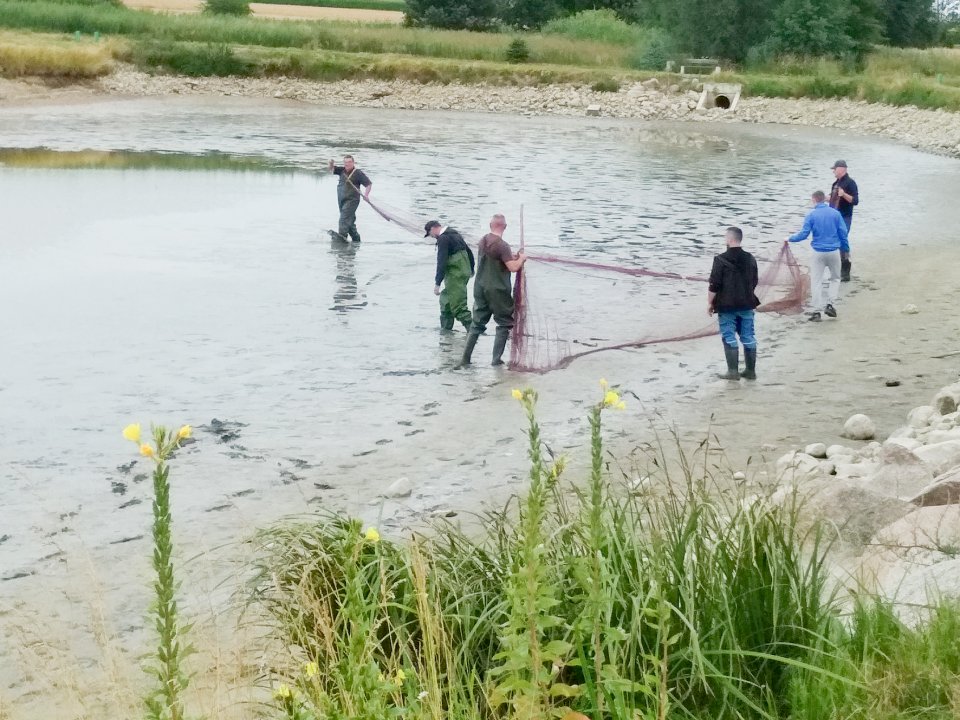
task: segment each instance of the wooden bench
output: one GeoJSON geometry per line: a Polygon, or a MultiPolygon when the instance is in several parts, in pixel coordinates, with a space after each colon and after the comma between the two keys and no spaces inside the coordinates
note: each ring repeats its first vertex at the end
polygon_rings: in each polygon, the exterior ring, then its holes
{"type": "Polygon", "coordinates": [[[721,72],[720,60],[711,58],[690,58],[684,60],[680,67],[680,75],[691,74],[717,74],[721,72]]]}

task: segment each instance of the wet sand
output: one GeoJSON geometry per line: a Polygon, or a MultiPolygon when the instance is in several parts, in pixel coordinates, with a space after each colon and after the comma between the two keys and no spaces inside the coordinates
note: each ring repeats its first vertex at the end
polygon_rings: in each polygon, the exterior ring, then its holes
{"type": "MultiPolygon", "coordinates": [[[[933,357],[960,349],[954,287],[956,209],[946,199],[960,194],[960,176],[954,163],[880,141],[824,136],[808,129],[717,128],[718,136],[698,137],[706,128],[650,127],[637,145],[626,124],[520,120],[499,125],[501,140],[545,158],[547,150],[535,145],[568,134],[599,146],[679,152],[677,162],[712,163],[712,180],[744,214],[754,194],[743,176],[722,174],[764,148],[791,157],[803,145],[814,157],[796,167],[805,187],[826,175],[825,158],[842,152],[871,174],[857,176],[867,199],[856,214],[853,282],[843,286],[839,320],[810,326],[801,318],[761,317],[759,382],[732,384],[711,378],[722,361],[717,338],[597,355],[545,376],[518,376],[481,366],[490,344],[481,342],[473,372],[447,370],[462,344],[462,334],[438,339],[433,326],[434,299],[416,278],[418,259],[377,234],[374,216],[362,216],[363,227],[374,233],[361,248],[335,248],[315,234],[331,218],[301,213],[303,205],[333,191],[296,180],[251,184],[269,212],[282,207],[292,218],[284,225],[262,224],[280,261],[270,265],[262,247],[231,243],[244,235],[239,222],[197,212],[190,194],[203,189],[177,180],[181,198],[154,173],[155,192],[175,204],[154,215],[126,199],[117,209],[121,224],[83,230],[96,252],[95,274],[70,250],[35,229],[17,234],[38,245],[11,264],[5,287],[21,298],[42,290],[24,321],[6,317],[2,331],[22,348],[45,341],[76,349],[61,369],[53,363],[41,369],[61,394],[31,394],[32,371],[0,388],[9,440],[1,452],[9,486],[29,488],[8,504],[0,544],[5,560],[0,592],[3,667],[0,688],[13,718],[55,714],[77,705],[68,686],[51,692],[46,670],[72,663],[80,685],[93,692],[113,684],[108,653],[95,641],[98,622],[128,668],[145,645],[147,468],[118,436],[129,413],[196,424],[198,441],[183,450],[175,471],[181,486],[175,520],[184,566],[187,612],[214,619],[211,646],[229,652],[232,616],[221,611],[238,582],[226,562],[243,555],[239,540],[284,514],[343,509],[393,533],[431,513],[464,513],[522,490],[525,476],[522,415],[508,390],[527,383],[540,392],[544,437],[553,450],[572,455],[571,478],[584,467],[585,411],[603,376],[627,391],[628,410],[607,416],[611,451],[623,458],[673,424],[688,447],[714,432],[734,469],[745,469],[805,443],[838,441],[843,419],[856,412],[867,413],[885,433],[957,373],[958,359],[933,357]],[[155,376],[127,372],[144,362],[150,339],[137,323],[138,297],[161,290],[171,306],[187,301],[168,359],[174,370],[159,387],[155,376]],[[338,317],[370,347],[291,363],[305,347],[323,353],[320,318],[338,317]],[[75,298],[76,311],[105,320],[62,335],[61,302],[45,296],[48,283],[75,298]],[[24,647],[29,637],[40,637],[58,660],[44,670],[24,647]],[[377,500],[390,482],[405,475],[415,486],[410,499],[377,500]],[[269,296],[243,303],[243,279],[276,286],[269,296]],[[224,243],[206,248],[199,240],[225,222],[224,243]],[[235,341],[234,358],[209,358],[209,349],[235,341]],[[355,376],[380,376],[372,402],[355,376]],[[130,306],[96,289],[108,277],[130,306]],[[120,413],[103,389],[113,382],[124,396],[120,413]],[[911,202],[901,192],[904,167],[911,167],[911,202]],[[91,425],[75,426],[73,404],[85,409],[91,425]],[[387,312],[392,302],[409,304],[409,313],[398,318],[387,312]],[[75,445],[99,448],[94,459],[73,455],[75,445]],[[169,237],[168,227],[192,228],[196,236],[169,237]],[[250,341],[248,326],[269,334],[266,342],[250,341]],[[316,407],[310,397],[337,397],[334,406],[316,407]],[[282,321],[270,320],[278,301],[288,308],[282,321]],[[171,283],[146,281],[151,266],[171,283]],[[73,388],[62,377],[87,367],[73,388]],[[125,337],[123,351],[110,350],[109,339],[125,337]],[[900,312],[909,302],[919,307],[915,316],[900,312]],[[390,348],[387,337],[411,347],[390,348]],[[249,313],[230,321],[237,306],[249,313]],[[79,494],[68,483],[86,483],[79,494]]],[[[392,129],[388,148],[364,148],[365,158],[402,156],[408,174],[417,162],[419,128],[442,127],[446,114],[395,113],[369,118],[392,129]]],[[[254,107],[268,113],[261,124],[277,132],[269,113],[296,105],[233,100],[201,103],[205,112],[226,117],[242,137],[240,119],[254,107]]],[[[60,126],[80,128],[59,138],[50,130],[44,144],[94,142],[108,127],[51,107],[60,126]]],[[[170,119],[189,101],[115,105],[120,117],[170,119]]],[[[461,114],[460,141],[483,162],[491,162],[488,140],[471,134],[491,121],[461,114]]],[[[651,201],[626,198],[609,221],[611,236],[624,235],[651,201]]],[[[556,209],[544,192],[530,220],[559,233],[556,209]]],[[[328,145],[354,141],[315,134],[299,141],[319,159],[328,156],[328,145]]],[[[5,135],[29,147],[38,144],[37,125],[25,120],[22,136],[5,135]]],[[[218,181],[247,206],[255,194],[223,176],[218,181]]],[[[770,193],[779,168],[757,165],[763,188],[770,193]]],[[[451,198],[457,208],[491,200],[474,196],[451,198]]],[[[124,135],[101,141],[116,147],[143,141],[124,135]]],[[[174,150],[171,138],[151,131],[150,141],[174,150]]],[[[197,134],[208,124],[185,116],[184,125],[197,134]]],[[[570,157],[554,174],[581,172],[570,157]]],[[[798,202],[786,214],[799,226],[803,206],[798,202]]],[[[378,193],[401,192],[382,176],[378,193]]],[[[197,138],[198,147],[217,147],[214,136],[197,138]]],[[[426,174],[411,189],[431,190],[426,174]]],[[[308,114],[311,126],[330,126],[308,114]]],[[[787,221],[768,231],[787,233],[787,221]]]]}

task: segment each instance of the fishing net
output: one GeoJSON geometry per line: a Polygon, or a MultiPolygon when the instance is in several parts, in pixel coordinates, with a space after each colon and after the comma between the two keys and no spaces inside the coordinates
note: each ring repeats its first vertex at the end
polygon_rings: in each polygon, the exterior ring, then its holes
{"type": "MultiPolygon", "coordinates": [[[[567,366],[573,361],[596,353],[706,337],[718,333],[717,320],[706,315],[707,275],[660,272],[649,269],[540,254],[526,247],[528,261],[514,279],[515,325],[511,335],[510,368],[517,371],[541,373],[567,366]]],[[[801,312],[809,281],[787,244],[771,257],[757,257],[760,274],[757,295],[761,302],[758,311],[791,314],[801,312]]],[[[422,237],[425,220],[382,204],[367,202],[382,218],[422,237]]],[[[476,247],[479,238],[464,233],[465,239],[476,247]]],[[[697,266],[703,266],[704,259],[696,259],[697,266]]],[[[523,233],[521,220],[521,249],[523,233]]]]}

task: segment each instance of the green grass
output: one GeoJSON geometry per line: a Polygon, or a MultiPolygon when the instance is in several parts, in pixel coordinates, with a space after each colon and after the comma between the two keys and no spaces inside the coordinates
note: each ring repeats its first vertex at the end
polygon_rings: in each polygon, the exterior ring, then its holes
{"type": "Polygon", "coordinates": [[[25,75],[52,78],[93,78],[109,73],[113,67],[113,54],[119,47],[114,43],[75,42],[60,36],[25,34],[0,31],[0,76],[16,77],[25,75]]]}
{"type": "Polygon", "coordinates": [[[614,43],[624,45],[632,45],[642,40],[646,31],[642,27],[630,24],[618,18],[612,10],[588,10],[573,15],[552,20],[543,26],[543,33],[561,35],[575,39],[614,43]]]}
{"type": "Polygon", "coordinates": [[[550,464],[544,455],[531,391],[522,394],[529,416],[530,487],[527,497],[502,510],[481,515],[471,533],[445,523],[401,543],[380,539],[357,521],[337,516],[274,528],[259,535],[254,601],[268,614],[270,631],[290,650],[290,661],[274,677],[285,684],[277,705],[284,717],[455,719],[561,717],[571,708],[592,718],[731,720],[907,720],[947,720],[960,708],[960,606],[941,603],[927,623],[914,630],[901,624],[887,605],[868,598],[858,599],[852,616],[844,616],[827,587],[826,552],[816,533],[799,534],[796,504],[775,505],[731,491],[729,478],[713,478],[701,456],[688,458],[670,478],[662,453],[657,459],[657,482],[640,496],[607,475],[601,430],[602,402],[591,413],[591,474],[572,487],[563,482],[563,460],[550,464]]]}
{"type": "Polygon", "coordinates": [[[254,0],[258,2],[268,4],[277,4],[354,9],[360,9],[403,12],[407,11],[405,0],[254,0]]]}

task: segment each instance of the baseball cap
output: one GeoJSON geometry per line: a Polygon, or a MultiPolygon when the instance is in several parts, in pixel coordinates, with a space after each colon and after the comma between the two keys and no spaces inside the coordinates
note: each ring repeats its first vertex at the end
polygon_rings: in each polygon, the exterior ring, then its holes
{"type": "Polygon", "coordinates": [[[424,237],[428,237],[432,228],[441,226],[440,222],[436,220],[431,220],[426,223],[424,227],[425,233],[424,237]]]}
{"type": "Polygon", "coordinates": [[[837,160],[832,166],[831,169],[835,169],[839,167],[848,168],[847,163],[845,160],[839,159],[841,160],[837,160]]]}

